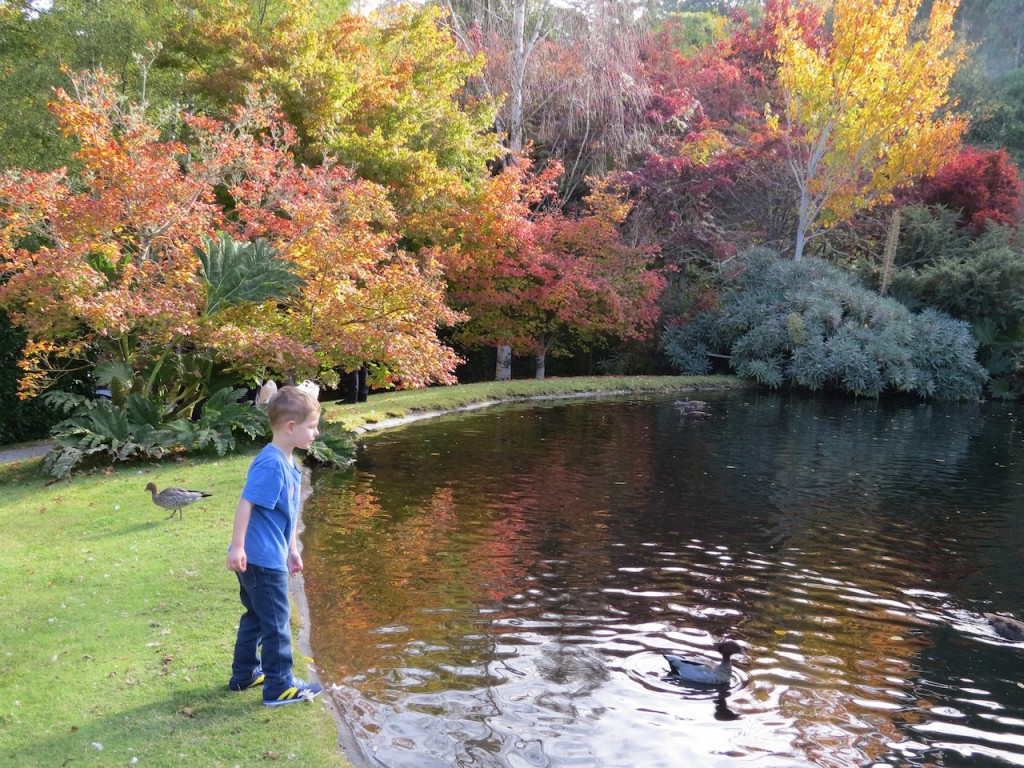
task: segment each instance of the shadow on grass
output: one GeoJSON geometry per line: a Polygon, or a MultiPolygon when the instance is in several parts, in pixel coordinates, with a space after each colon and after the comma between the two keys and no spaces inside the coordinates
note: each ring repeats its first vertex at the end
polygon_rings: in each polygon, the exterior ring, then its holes
{"type": "Polygon", "coordinates": [[[91,532],[83,535],[82,539],[88,541],[94,541],[114,537],[130,535],[136,535],[142,532],[149,531],[159,528],[163,520],[155,520],[135,523],[123,528],[91,532]]]}
{"type": "MultiPolygon", "coordinates": [[[[234,766],[281,759],[300,765],[322,765],[303,740],[295,735],[294,718],[309,718],[311,707],[324,706],[320,701],[279,708],[267,708],[262,705],[260,689],[238,693],[227,691],[226,678],[223,689],[196,687],[175,690],[165,699],[129,708],[117,708],[116,700],[99,705],[106,712],[98,716],[82,712],[80,722],[52,722],[44,734],[19,733],[7,723],[0,727],[0,762],[11,768],[18,767],[89,765],[104,766],[137,765],[144,766],[234,766]]],[[[116,686],[112,686],[111,695],[116,696],[116,686]]]]}

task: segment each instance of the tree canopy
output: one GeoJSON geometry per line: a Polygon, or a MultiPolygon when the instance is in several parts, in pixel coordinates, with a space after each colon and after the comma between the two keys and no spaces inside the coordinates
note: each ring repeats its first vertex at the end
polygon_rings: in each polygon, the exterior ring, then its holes
{"type": "MultiPolygon", "coordinates": [[[[457,0],[353,14],[347,2],[63,0],[47,7],[15,0],[0,4],[0,106],[13,118],[0,126],[0,305],[24,339],[22,391],[38,391],[67,369],[108,375],[112,363],[129,367],[136,386],[184,412],[218,386],[273,375],[334,375],[369,365],[380,387],[452,382],[459,363],[486,345],[509,345],[543,371],[547,356],[602,353],[642,343],[656,360],[660,328],[681,326],[721,304],[741,254],[754,247],[828,260],[884,291],[892,284],[914,310],[949,302],[933,275],[976,275],[979,290],[1017,272],[1021,190],[1017,169],[1019,46],[996,21],[1018,9],[1016,2],[882,0],[649,3],[457,0]],[[963,245],[999,236],[1004,246],[980,249],[963,245]],[[974,68],[966,68],[965,41],[977,45],[974,68]],[[956,95],[979,113],[971,122],[956,95]]],[[[1001,360],[1024,365],[1017,320],[999,294],[1006,321],[964,314],[980,340],[987,325],[998,329],[1001,360]]]]}
{"type": "MultiPolygon", "coordinates": [[[[14,320],[28,330],[27,364],[33,373],[26,386],[43,386],[57,361],[115,359],[130,364],[142,379],[155,381],[162,361],[183,347],[208,360],[207,379],[215,366],[228,367],[244,378],[267,370],[309,376],[374,360],[384,382],[400,380],[410,387],[450,380],[457,356],[437,339],[436,327],[458,318],[443,302],[443,284],[436,264],[395,247],[394,218],[384,189],[333,163],[307,167],[294,161],[295,134],[260,93],[253,90],[229,121],[184,114],[179,128],[190,136],[189,144],[163,138],[138,105],[119,98],[108,75],[74,78],[75,93],[59,92],[55,108],[64,134],[78,142],[75,170],[10,173],[0,179],[0,248],[7,276],[0,298],[14,320]],[[267,281],[281,285],[281,290],[250,293],[245,301],[219,302],[209,263],[199,270],[203,238],[225,231],[244,243],[265,242],[285,263],[264,258],[267,281]]],[[[193,382],[179,371],[174,398],[197,394],[193,382]]]]}
{"type": "Polygon", "coordinates": [[[888,199],[894,189],[937,169],[944,157],[955,147],[967,124],[961,117],[943,112],[949,101],[948,87],[959,60],[953,45],[953,19],[959,0],[934,0],[924,33],[919,38],[913,30],[921,0],[846,0],[829,4],[831,24],[827,37],[819,46],[808,42],[806,28],[791,17],[778,31],[777,61],[779,85],[784,98],[782,125],[789,150],[789,161],[800,192],[794,255],[795,260],[802,258],[806,241],[834,223],[847,220],[858,210],[888,199]]]}

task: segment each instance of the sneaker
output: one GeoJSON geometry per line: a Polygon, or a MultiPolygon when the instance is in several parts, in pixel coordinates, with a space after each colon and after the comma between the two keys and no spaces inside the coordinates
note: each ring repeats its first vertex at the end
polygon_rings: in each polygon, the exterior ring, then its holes
{"type": "Polygon", "coordinates": [[[229,689],[233,691],[243,691],[256,686],[264,684],[265,676],[262,670],[256,669],[248,680],[240,681],[233,678],[229,681],[229,689]]]}
{"type": "Polygon", "coordinates": [[[279,706],[304,701],[311,701],[322,693],[323,689],[322,685],[303,681],[293,677],[291,686],[275,696],[264,690],[263,705],[268,706],[279,706]]]}

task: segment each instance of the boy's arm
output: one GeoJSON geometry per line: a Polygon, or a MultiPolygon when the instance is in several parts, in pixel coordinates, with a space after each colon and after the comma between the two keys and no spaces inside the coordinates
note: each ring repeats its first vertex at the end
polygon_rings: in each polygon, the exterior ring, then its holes
{"type": "Polygon", "coordinates": [[[304,567],[302,559],[297,547],[297,533],[294,527],[289,544],[288,563],[289,572],[294,574],[302,571],[304,567]]]}
{"type": "Polygon", "coordinates": [[[241,497],[236,508],[231,541],[227,561],[227,569],[237,572],[245,572],[247,565],[247,559],[244,546],[246,533],[252,510],[252,503],[241,497]]]}

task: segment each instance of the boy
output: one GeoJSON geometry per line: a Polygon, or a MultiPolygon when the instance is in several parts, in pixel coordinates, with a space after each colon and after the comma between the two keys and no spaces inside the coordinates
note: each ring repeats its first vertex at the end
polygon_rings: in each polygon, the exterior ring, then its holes
{"type": "Polygon", "coordinates": [[[296,387],[282,387],[267,406],[273,437],[252,463],[236,511],[226,567],[236,573],[240,586],[240,599],[245,610],[239,622],[229,689],[241,691],[263,683],[263,705],[278,706],[313,699],[322,692],[322,685],[303,681],[293,676],[288,575],[303,571],[303,563],[297,548],[296,525],[300,496],[301,474],[292,457],[294,448],[308,449],[317,435],[321,407],[314,397],[296,387]],[[257,648],[262,644],[262,664],[257,648]]]}

